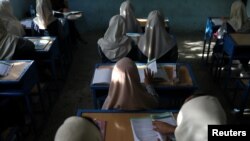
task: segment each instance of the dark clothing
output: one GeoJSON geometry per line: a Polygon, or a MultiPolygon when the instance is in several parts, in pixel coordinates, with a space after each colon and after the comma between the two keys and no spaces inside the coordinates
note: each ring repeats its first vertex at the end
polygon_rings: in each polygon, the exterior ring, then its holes
{"type": "Polygon", "coordinates": [[[60,51],[63,52],[65,52],[65,46],[67,46],[65,42],[65,33],[66,29],[64,29],[62,24],[58,19],[54,21],[48,25],[46,30],[41,30],[38,25],[35,25],[35,29],[34,29],[36,33],[35,32],[36,36],[53,36],[57,38],[60,51]]]}
{"type": "MultiPolygon", "coordinates": [[[[159,63],[175,63],[177,61],[178,57],[178,48],[176,44],[172,49],[167,52],[167,53],[156,60],[159,63]]],[[[148,61],[148,57],[146,56],[138,49],[138,61],[143,63],[147,63],[148,61]]]]}
{"type": "MultiPolygon", "coordinates": [[[[135,59],[137,59],[136,55],[137,57],[137,46],[132,46],[130,51],[129,52],[125,57],[127,57],[134,61],[138,61],[135,59]]],[[[115,63],[115,62],[108,59],[103,52],[100,47],[99,45],[98,47],[98,51],[100,58],[101,56],[102,63],[115,63]]]]}
{"type": "Polygon", "coordinates": [[[69,7],[65,4],[64,0],[51,0],[52,8],[53,10],[57,11],[61,11],[62,13],[63,8],[67,8],[69,7]]]}
{"type": "MultiPolygon", "coordinates": [[[[224,42],[223,38],[221,39],[219,39],[217,40],[213,49],[213,53],[222,53],[223,51],[224,42]]],[[[249,70],[248,64],[249,60],[247,59],[240,59],[240,61],[244,69],[247,71],[249,70]]],[[[234,33],[236,32],[233,28],[229,23],[226,23],[226,26],[227,34],[234,33]]],[[[224,62],[229,62],[226,60],[224,60],[224,62]]]]}
{"type": "Polygon", "coordinates": [[[0,114],[1,112],[0,121],[0,132],[3,131],[9,127],[14,127],[24,125],[25,122],[24,117],[24,109],[23,105],[20,101],[20,98],[14,98],[0,97],[0,114]]]}
{"type": "MultiPolygon", "coordinates": [[[[213,49],[214,54],[215,53],[220,52],[222,52],[223,48],[223,38],[221,39],[217,39],[217,40],[213,49]]],[[[226,26],[227,34],[234,33],[236,32],[233,28],[229,23],[226,23],[226,26]]]]}
{"type": "Polygon", "coordinates": [[[31,60],[34,60],[35,54],[35,44],[34,46],[33,42],[32,42],[27,39],[23,39],[25,38],[18,37],[18,41],[16,47],[15,52],[12,58],[13,59],[31,60]]]}

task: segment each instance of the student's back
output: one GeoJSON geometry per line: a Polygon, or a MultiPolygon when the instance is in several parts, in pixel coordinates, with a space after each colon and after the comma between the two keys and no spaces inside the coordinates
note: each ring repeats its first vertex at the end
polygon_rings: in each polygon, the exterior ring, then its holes
{"type": "Polygon", "coordinates": [[[128,37],[126,35],[126,26],[125,21],[123,17],[119,15],[115,15],[110,19],[109,26],[106,32],[105,33],[104,37],[98,40],[98,48],[100,52],[102,59],[103,62],[115,62],[119,60],[124,57],[128,56],[132,48],[131,46],[132,40],[128,37]]]}
{"type": "Polygon", "coordinates": [[[0,3],[0,17],[8,32],[9,33],[10,33],[17,36],[24,36],[25,34],[25,32],[21,24],[15,16],[14,16],[11,5],[10,4],[9,0],[1,0],[0,3]]]}
{"type": "Polygon", "coordinates": [[[8,32],[5,27],[0,17],[0,19],[0,56],[0,60],[20,59],[33,59],[34,51],[35,53],[35,48],[34,44],[30,41],[9,33],[8,32]]]}
{"type": "MultiPolygon", "coordinates": [[[[141,84],[139,75],[138,70],[134,62],[130,59],[125,57],[118,61],[114,67],[112,72],[111,83],[110,83],[108,95],[103,105],[102,109],[111,109],[132,110],[136,110],[149,109],[158,108],[158,102],[157,95],[153,92],[151,85],[147,84],[147,81],[145,81],[145,84],[149,87],[144,88],[142,84],[141,84]]],[[[148,78],[146,74],[145,76],[146,80],[148,78]]]]}
{"type": "Polygon", "coordinates": [[[164,19],[160,12],[156,10],[155,10],[151,12],[150,12],[148,17],[147,24],[145,28],[145,33],[140,38],[138,45],[139,51],[140,49],[139,56],[140,57],[139,61],[144,62],[148,61],[149,60],[157,59],[158,62],[176,62],[178,58],[178,50],[176,41],[174,37],[168,33],[166,32],[165,27],[164,19]]]}

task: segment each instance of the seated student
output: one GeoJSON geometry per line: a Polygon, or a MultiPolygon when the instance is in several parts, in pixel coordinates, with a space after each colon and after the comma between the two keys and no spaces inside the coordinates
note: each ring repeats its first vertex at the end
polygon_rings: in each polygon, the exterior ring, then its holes
{"type": "MultiPolygon", "coordinates": [[[[230,19],[227,21],[225,21],[215,34],[216,39],[217,37],[216,43],[213,49],[213,53],[218,53],[222,52],[223,46],[223,37],[225,33],[236,33],[234,32],[243,33],[250,33],[250,22],[248,19],[248,18],[245,5],[243,4],[241,0],[237,0],[233,2],[231,6],[230,19]]],[[[240,60],[242,64],[244,69],[248,70],[248,61],[250,60],[246,60],[242,59],[244,60],[240,60]]]]}
{"type": "Polygon", "coordinates": [[[131,58],[133,58],[133,53],[135,52],[132,47],[131,45],[132,41],[129,37],[126,36],[126,26],[125,21],[123,17],[119,15],[115,15],[110,19],[109,26],[103,38],[99,39],[98,42],[98,49],[102,59],[102,62],[115,62],[122,58],[127,56],[131,58]]]}
{"type": "Polygon", "coordinates": [[[90,118],[84,117],[70,116],[72,117],[67,118],[64,122],[58,129],[55,136],[54,141],[102,141],[102,136],[98,126],[90,118]]]}
{"type": "Polygon", "coordinates": [[[36,9],[37,13],[35,18],[33,20],[37,27],[36,27],[37,32],[41,35],[46,35],[45,31],[47,31],[49,36],[56,36],[60,39],[64,39],[63,32],[62,24],[61,23],[58,19],[53,16],[52,8],[51,5],[50,0],[36,0],[36,9]]]}
{"type": "Polygon", "coordinates": [[[138,71],[136,66],[134,62],[130,59],[125,57],[118,61],[114,67],[112,72],[111,83],[110,83],[108,95],[102,107],[102,109],[110,109],[131,110],[135,110],[150,109],[157,108],[158,106],[158,96],[151,85],[152,79],[152,74],[150,70],[146,70],[145,73],[145,78],[144,82],[146,86],[146,88],[140,83],[140,79],[138,71]]]}
{"type": "Polygon", "coordinates": [[[33,59],[35,51],[35,46],[32,42],[28,40],[17,36],[12,34],[8,33],[1,19],[0,17],[0,19],[0,56],[0,60],[20,59],[33,59]]]}
{"type": "Polygon", "coordinates": [[[157,62],[176,62],[178,58],[178,50],[176,41],[174,37],[168,33],[166,32],[164,24],[164,19],[160,12],[156,10],[150,12],[148,18],[147,24],[145,28],[145,34],[141,36],[138,44],[139,52],[139,61],[142,62],[146,62],[157,58],[157,62]]]}
{"type": "Polygon", "coordinates": [[[70,64],[71,60],[72,54],[71,55],[70,45],[68,41],[67,34],[67,28],[64,28],[65,26],[63,27],[62,23],[55,17],[53,16],[52,9],[51,5],[50,0],[36,0],[36,9],[37,13],[36,14],[36,18],[32,19],[35,24],[35,31],[37,31],[38,36],[53,36],[57,37],[58,48],[60,52],[60,55],[63,56],[64,62],[68,64],[70,64]]]}
{"type": "Polygon", "coordinates": [[[1,18],[3,23],[6,28],[8,33],[18,36],[20,36],[20,37],[25,35],[25,33],[24,29],[21,24],[15,16],[14,16],[11,5],[9,1],[10,0],[0,0],[0,18],[1,18]]]}
{"type": "Polygon", "coordinates": [[[126,28],[126,33],[141,33],[142,31],[141,27],[139,23],[134,15],[134,9],[131,3],[129,2],[131,1],[125,1],[121,4],[120,9],[120,15],[124,17],[125,18],[126,28]]]}
{"type": "Polygon", "coordinates": [[[64,12],[68,11],[68,0],[50,0],[52,5],[52,9],[56,11],[64,12]]]}
{"type": "Polygon", "coordinates": [[[181,108],[178,114],[177,119],[177,127],[160,121],[155,121],[153,122],[154,130],[155,130],[163,134],[170,134],[174,133],[175,135],[176,141],[207,141],[208,139],[208,125],[219,125],[226,124],[227,120],[225,112],[217,98],[212,96],[204,95],[206,96],[199,96],[188,99],[185,102],[181,108]]]}

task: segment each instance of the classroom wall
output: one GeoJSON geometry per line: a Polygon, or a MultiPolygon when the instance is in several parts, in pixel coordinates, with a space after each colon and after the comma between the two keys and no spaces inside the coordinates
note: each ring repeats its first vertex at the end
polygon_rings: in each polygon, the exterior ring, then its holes
{"type": "Polygon", "coordinates": [[[14,14],[18,19],[22,19],[21,18],[25,17],[26,13],[28,10],[29,9],[29,5],[32,0],[10,0],[10,2],[12,6],[14,14]]]}
{"type": "MultiPolygon", "coordinates": [[[[203,31],[205,22],[208,16],[229,16],[230,8],[231,4],[233,0],[130,0],[135,8],[135,15],[138,17],[147,17],[149,12],[153,10],[157,9],[164,13],[164,15],[170,19],[171,29],[174,32],[178,32],[203,31]]],[[[112,16],[119,13],[119,9],[120,5],[124,0],[69,0],[69,7],[73,10],[80,10],[84,12],[84,18],[80,19],[77,23],[79,30],[86,31],[96,30],[100,30],[100,29],[104,30],[108,27],[109,20],[112,16]]]]}

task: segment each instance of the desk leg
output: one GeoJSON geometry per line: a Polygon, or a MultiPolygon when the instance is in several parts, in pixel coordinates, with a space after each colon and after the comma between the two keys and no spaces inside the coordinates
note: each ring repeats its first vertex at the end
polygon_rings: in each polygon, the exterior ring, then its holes
{"type": "Polygon", "coordinates": [[[212,38],[209,38],[208,45],[208,47],[206,59],[206,63],[208,63],[210,51],[211,43],[212,38]]]}
{"type": "Polygon", "coordinates": [[[31,105],[30,99],[28,95],[29,94],[25,94],[25,98],[24,96],[25,100],[25,103],[29,117],[31,121],[31,125],[33,129],[34,132],[36,128],[35,129],[36,125],[35,127],[34,117],[31,105]]]}
{"type": "Polygon", "coordinates": [[[56,72],[56,68],[55,64],[56,66],[55,60],[53,60],[49,63],[51,64],[51,68],[52,74],[54,78],[54,80],[57,80],[56,72]]]}
{"type": "Polygon", "coordinates": [[[250,86],[249,83],[245,92],[244,92],[241,98],[240,113],[239,112],[240,116],[243,116],[244,112],[244,110],[246,107],[248,101],[250,90],[250,86]]]}
{"type": "Polygon", "coordinates": [[[205,52],[206,46],[206,39],[204,39],[203,49],[202,53],[202,57],[201,59],[203,62],[205,52]]]}
{"type": "Polygon", "coordinates": [[[97,99],[96,94],[96,92],[93,87],[91,90],[92,91],[92,95],[94,107],[96,109],[98,109],[97,99]]]}
{"type": "MultiPolygon", "coordinates": [[[[226,90],[228,87],[227,86],[229,83],[231,76],[231,72],[232,62],[232,58],[230,58],[229,61],[228,66],[224,66],[229,68],[224,68],[225,71],[225,69],[229,71],[228,72],[226,76],[225,75],[225,80],[224,89],[226,90]]],[[[222,57],[222,59],[223,59],[223,58],[222,57]]]]}

